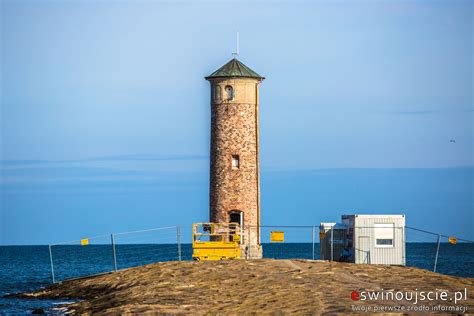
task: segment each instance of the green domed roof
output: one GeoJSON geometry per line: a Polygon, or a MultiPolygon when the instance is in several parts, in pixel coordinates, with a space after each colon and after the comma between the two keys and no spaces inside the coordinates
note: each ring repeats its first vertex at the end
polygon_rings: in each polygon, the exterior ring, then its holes
{"type": "Polygon", "coordinates": [[[245,78],[253,78],[262,80],[266,78],[258,74],[254,71],[235,58],[233,59],[204,79],[221,78],[236,78],[240,77],[245,78]]]}

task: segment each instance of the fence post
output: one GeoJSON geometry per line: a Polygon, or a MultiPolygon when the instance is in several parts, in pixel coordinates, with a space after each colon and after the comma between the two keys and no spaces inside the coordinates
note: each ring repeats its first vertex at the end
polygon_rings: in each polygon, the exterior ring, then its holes
{"type": "Polygon", "coordinates": [[[324,230],[324,235],[322,240],[321,236],[321,234],[319,239],[320,241],[320,256],[324,256],[319,259],[328,260],[327,255],[327,237],[325,227],[324,230]]]}
{"type": "Polygon", "coordinates": [[[50,258],[51,272],[52,280],[53,284],[56,283],[55,280],[54,270],[53,261],[51,245],[49,245],[49,254],[50,258]]]}
{"type": "Polygon", "coordinates": [[[178,260],[181,261],[181,251],[180,234],[180,226],[176,226],[177,239],[178,251],[178,260]]]}
{"type": "Polygon", "coordinates": [[[315,260],[315,227],[313,224],[312,229],[312,260],[315,260]]]}
{"type": "Polygon", "coordinates": [[[331,229],[331,260],[332,262],[334,258],[333,257],[333,237],[334,225],[331,229]]]}
{"type": "Polygon", "coordinates": [[[405,227],[403,226],[401,227],[402,233],[402,263],[405,267],[406,263],[406,242],[405,227]]]}
{"type": "Polygon", "coordinates": [[[440,245],[441,237],[442,236],[438,235],[437,243],[437,247],[435,259],[433,272],[436,272],[438,257],[440,245]]]}
{"type": "Polygon", "coordinates": [[[111,234],[111,242],[112,248],[113,260],[114,270],[116,273],[117,269],[116,252],[115,245],[114,234],[111,234]]]}

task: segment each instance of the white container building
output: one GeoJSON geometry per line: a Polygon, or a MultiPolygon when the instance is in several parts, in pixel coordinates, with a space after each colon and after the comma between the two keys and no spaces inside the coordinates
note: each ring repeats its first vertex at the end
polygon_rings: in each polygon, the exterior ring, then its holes
{"type": "Polygon", "coordinates": [[[355,215],[342,215],[342,224],[328,223],[321,223],[320,230],[321,259],[325,260],[346,261],[356,263],[405,265],[406,261],[405,256],[405,215],[369,215],[355,214],[355,215]],[[341,251],[340,243],[341,235],[344,236],[343,246],[341,251]],[[333,239],[333,245],[331,248],[331,239],[333,239]],[[331,235],[331,228],[333,231],[331,235]]]}

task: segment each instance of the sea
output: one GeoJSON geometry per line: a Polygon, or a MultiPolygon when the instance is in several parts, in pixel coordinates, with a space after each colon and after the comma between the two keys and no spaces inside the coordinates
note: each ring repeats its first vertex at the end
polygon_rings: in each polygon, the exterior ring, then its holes
{"type": "MultiPolygon", "coordinates": [[[[42,309],[48,314],[62,314],[58,306],[71,302],[67,300],[50,300],[6,298],[6,294],[35,291],[50,285],[52,281],[50,254],[48,246],[0,246],[0,314],[30,314],[36,309],[42,309]]],[[[110,272],[114,269],[114,256],[110,245],[91,245],[87,247],[75,246],[57,246],[52,248],[54,274],[56,282],[77,277],[110,272]]],[[[118,270],[156,262],[178,260],[178,248],[176,244],[137,244],[129,245],[125,244],[116,246],[115,256],[118,270]]],[[[459,243],[454,246],[441,244],[437,265],[437,272],[460,277],[474,277],[474,243],[459,243]]],[[[287,259],[292,258],[311,259],[313,254],[312,243],[285,243],[281,244],[269,243],[263,244],[264,258],[287,259]]],[[[429,270],[433,270],[437,243],[406,243],[406,265],[429,270]]],[[[181,260],[191,260],[192,248],[190,244],[181,244],[181,260]]],[[[315,259],[319,259],[319,244],[315,244],[315,259]]]]}

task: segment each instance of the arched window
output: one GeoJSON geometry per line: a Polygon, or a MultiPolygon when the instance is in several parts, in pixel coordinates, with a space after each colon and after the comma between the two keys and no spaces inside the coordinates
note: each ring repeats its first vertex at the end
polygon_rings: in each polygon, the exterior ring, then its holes
{"type": "Polygon", "coordinates": [[[214,90],[214,96],[215,100],[221,100],[221,87],[219,85],[215,85],[214,90]]]}
{"type": "Polygon", "coordinates": [[[234,96],[234,94],[233,87],[228,85],[228,86],[225,87],[226,95],[226,99],[229,100],[233,100],[234,96]]]}

